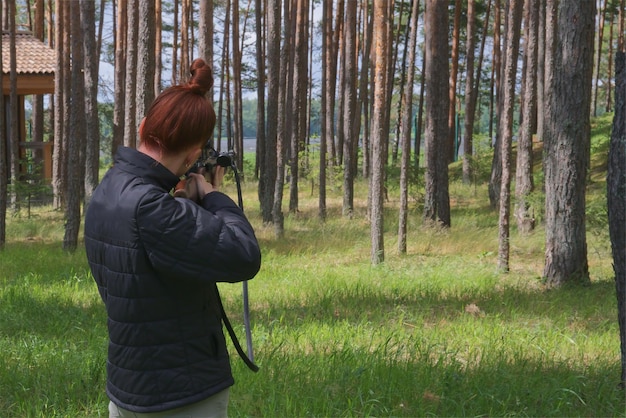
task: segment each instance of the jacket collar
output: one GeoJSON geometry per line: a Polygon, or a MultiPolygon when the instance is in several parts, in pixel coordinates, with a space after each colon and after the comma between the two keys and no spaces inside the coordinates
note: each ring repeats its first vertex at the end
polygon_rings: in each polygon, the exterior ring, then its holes
{"type": "Polygon", "coordinates": [[[113,163],[122,170],[142,178],[145,181],[163,187],[166,191],[171,189],[178,183],[179,178],[167,168],[151,157],[135,149],[127,147],[119,146],[113,163]]]}

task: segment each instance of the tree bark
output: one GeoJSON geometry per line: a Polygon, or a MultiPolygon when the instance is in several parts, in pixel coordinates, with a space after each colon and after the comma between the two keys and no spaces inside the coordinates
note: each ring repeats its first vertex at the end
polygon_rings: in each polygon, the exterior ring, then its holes
{"type": "Polygon", "coordinates": [[[511,162],[513,127],[513,116],[519,44],[523,6],[524,0],[509,0],[507,10],[507,32],[505,46],[505,62],[502,85],[502,110],[503,108],[500,135],[500,150],[502,173],[499,203],[499,236],[498,269],[502,272],[509,272],[510,236],[510,208],[511,162]]]}
{"type": "Polygon", "coordinates": [[[451,66],[449,86],[449,103],[448,116],[449,138],[448,149],[449,153],[448,158],[448,162],[455,162],[456,150],[456,99],[457,79],[459,63],[460,26],[460,23],[462,4],[461,0],[455,0],[454,13],[454,21],[452,39],[451,62],[451,66]]]}
{"type": "Polygon", "coordinates": [[[137,77],[136,86],[136,112],[135,123],[141,121],[146,114],[155,97],[154,77],[148,76],[153,72],[156,65],[155,48],[156,44],[155,39],[155,14],[156,12],[154,0],[139,0],[138,8],[137,38],[138,42],[137,49],[137,73],[143,76],[137,77]]]}
{"type": "MultiPolygon", "coordinates": [[[[256,37],[255,41],[256,47],[257,89],[257,110],[256,118],[257,126],[256,149],[260,150],[264,149],[266,140],[265,109],[265,87],[266,81],[265,66],[265,47],[266,43],[265,30],[265,13],[264,0],[255,0],[255,7],[256,37]]],[[[255,152],[255,179],[259,179],[259,168],[263,164],[265,157],[263,152],[255,152]]]]}
{"type": "Polygon", "coordinates": [[[467,7],[466,56],[465,105],[464,134],[463,147],[462,178],[464,183],[469,184],[471,180],[471,173],[473,146],[473,129],[475,113],[477,92],[474,95],[474,70],[475,28],[475,0],[469,0],[467,7]]]}
{"type": "Polygon", "coordinates": [[[98,78],[99,56],[96,39],[95,26],[95,3],[90,1],[85,1],[80,3],[80,14],[84,44],[84,50],[85,64],[84,68],[85,100],[85,121],[86,125],[85,146],[85,174],[84,178],[85,204],[87,206],[92,194],[99,182],[99,163],[100,141],[98,110],[98,78]]]}
{"type": "Polygon", "coordinates": [[[424,220],[432,222],[438,222],[445,226],[450,226],[449,203],[449,198],[447,186],[448,176],[447,168],[448,160],[449,128],[448,122],[449,100],[448,33],[448,25],[447,4],[438,0],[427,0],[426,5],[425,17],[426,49],[426,66],[425,70],[426,84],[426,98],[425,102],[426,112],[425,143],[426,164],[425,185],[424,220]]]}
{"type": "Polygon", "coordinates": [[[616,84],[615,93],[615,112],[611,137],[608,161],[607,188],[609,228],[612,250],[617,300],[621,355],[621,387],[626,388],[626,57],[624,51],[618,51],[615,60],[616,73],[615,80],[616,84]]]}
{"type": "MultiPolygon", "coordinates": [[[[547,74],[548,90],[544,147],[546,244],[545,249],[545,266],[543,275],[549,285],[556,286],[572,281],[589,282],[585,228],[585,191],[590,149],[590,112],[595,2],[559,2],[556,9],[556,20],[550,20],[547,33],[553,31],[554,37],[547,50],[551,62],[547,74]]],[[[552,8],[552,0],[548,0],[548,10],[552,8]]]]}
{"type": "Polygon", "coordinates": [[[406,254],[407,250],[408,195],[410,182],[409,169],[410,171],[411,143],[413,104],[413,94],[415,67],[418,23],[419,19],[419,0],[412,0],[412,4],[409,23],[410,29],[408,45],[408,55],[406,65],[407,69],[406,74],[406,82],[402,98],[402,113],[400,143],[401,153],[400,186],[400,202],[398,236],[398,252],[401,254],[406,254]]]}
{"type": "Polygon", "coordinates": [[[351,218],[354,211],[354,182],[357,167],[356,163],[358,142],[357,119],[359,115],[357,111],[357,75],[358,71],[357,58],[357,0],[347,0],[344,27],[345,44],[344,55],[345,68],[344,77],[344,105],[343,114],[344,144],[343,155],[344,159],[343,196],[342,214],[346,217],[351,218]]]}
{"type": "Polygon", "coordinates": [[[65,131],[67,127],[65,123],[66,108],[65,97],[67,93],[65,72],[67,67],[65,50],[67,49],[65,32],[67,32],[66,26],[65,11],[69,3],[67,2],[55,2],[55,9],[55,45],[56,59],[55,78],[54,107],[54,133],[53,156],[53,178],[52,182],[53,190],[53,205],[55,209],[61,209],[64,204],[65,192],[65,182],[66,178],[65,173],[65,131]]]}
{"type": "MultiPolygon", "coordinates": [[[[81,201],[83,184],[84,149],[86,129],[84,116],[73,110],[70,114],[70,126],[67,144],[67,170],[68,176],[67,203],[65,213],[65,230],[63,242],[63,250],[74,252],[77,248],[81,219],[81,201]]],[[[80,7],[70,7],[71,13],[70,25],[71,35],[71,100],[72,104],[84,105],[85,101],[84,91],[85,87],[84,78],[84,63],[80,7]]]]}
{"type": "Polygon", "coordinates": [[[117,5],[117,19],[115,41],[115,57],[114,80],[114,104],[113,127],[112,153],[111,158],[113,159],[116,153],[118,147],[124,143],[125,117],[126,67],[126,54],[127,14],[127,0],[118,0],[117,5]]]}
{"type": "Polygon", "coordinates": [[[138,50],[137,52],[138,38],[138,22],[139,18],[138,3],[131,0],[128,4],[127,17],[126,56],[125,83],[125,111],[124,134],[124,146],[136,148],[137,126],[137,100],[136,95],[138,50]]]}
{"type": "Polygon", "coordinates": [[[536,93],[537,81],[537,55],[539,0],[526,0],[525,23],[527,35],[524,44],[524,50],[526,61],[524,90],[522,94],[522,123],[518,137],[516,166],[515,191],[515,216],[519,233],[526,234],[534,230],[535,224],[534,211],[527,199],[534,189],[533,174],[533,129],[537,106],[537,97],[536,93]]]}
{"type": "MultiPolygon", "coordinates": [[[[386,0],[374,0],[374,38],[376,61],[374,72],[374,107],[372,127],[372,151],[374,156],[380,156],[384,152],[383,148],[388,141],[388,131],[386,131],[385,110],[387,104],[386,95],[388,70],[389,24],[388,8],[386,0]]],[[[384,231],[383,212],[385,159],[375,157],[372,161],[372,172],[370,181],[371,199],[370,225],[371,233],[371,263],[375,265],[384,262],[384,231]]]]}
{"type": "Polygon", "coordinates": [[[267,132],[265,148],[258,151],[265,153],[264,164],[260,168],[260,173],[258,189],[263,222],[268,223],[272,222],[272,211],[274,204],[274,191],[277,173],[277,160],[276,149],[278,129],[278,108],[280,64],[280,30],[281,12],[279,0],[268,0],[267,17],[267,58],[268,62],[267,75],[267,132]]]}
{"type": "MultiPolygon", "coordinates": [[[[7,159],[8,155],[7,150],[7,141],[5,119],[6,118],[0,117],[0,252],[5,248],[6,240],[6,220],[7,208],[8,186],[8,178],[7,159]]],[[[0,101],[0,115],[5,115],[5,102],[4,97],[0,101]]],[[[0,86],[3,83],[4,69],[0,59],[0,86]]],[[[0,22],[3,22],[3,8],[0,6],[0,22]]],[[[0,42],[0,56],[2,56],[3,52],[2,42],[0,42]]]]}

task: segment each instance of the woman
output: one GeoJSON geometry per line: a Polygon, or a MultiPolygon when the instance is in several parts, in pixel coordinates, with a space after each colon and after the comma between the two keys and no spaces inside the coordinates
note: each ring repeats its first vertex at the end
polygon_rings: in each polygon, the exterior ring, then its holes
{"type": "Polygon", "coordinates": [[[198,158],[215,125],[215,113],[206,95],[213,83],[212,71],[201,59],[191,64],[191,78],[187,84],[170,87],[157,97],[140,126],[140,144],[137,149],[119,147],[112,166],[92,196],[85,218],[85,242],[88,260],[108,315],[109,342],[107,368],[107,393],[111,401],[109,405],[110,417],[197,416],[226,416],[229,387],[234,384],[222,326],[216,283],[248,280],[254,277],[260,268],[261,255],[253,229],[241,210],[229,197],[218,191],[225,169],[217,166],[209,184],[202,175],[191,175],[190,199],[176,198],[172,192],[181,177],[198,158]]]}

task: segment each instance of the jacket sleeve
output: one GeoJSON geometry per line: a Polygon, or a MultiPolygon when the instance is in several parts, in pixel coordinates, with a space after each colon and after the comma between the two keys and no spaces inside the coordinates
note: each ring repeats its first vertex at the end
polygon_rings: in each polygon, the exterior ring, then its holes
{"type": "Polygon", "coordinates": [[[186,199],[174,198],[167,194],[144,197],[138,208],[137,219],[139,235],[153,268],[163,275],[174,280],[181,279],[197,281],[226,282],[234,282],[252,279],[260,269],[261,257],[259,246],[252,227],[241,209],[225,193],[213,192],[206,195],[200,205],[186,199]]]}

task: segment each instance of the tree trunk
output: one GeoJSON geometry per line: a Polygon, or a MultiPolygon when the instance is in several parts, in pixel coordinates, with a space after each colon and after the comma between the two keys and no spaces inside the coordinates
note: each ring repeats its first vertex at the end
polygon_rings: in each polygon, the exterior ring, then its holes
{"type": "Polygon", "coordinates": [[[331,68],[330,68],[332,52],[332,2],[323,2],[322,9],[323,18],[321,23],[322,27],[322,67],[320,115],[320,146],[319,169],[319,185],[318,216],[320,220],[325,221],[327,213],[326,208],[326,166],[328,142],[331,140],[329,136],[332,134],[332,127],[330,121],[332,118],[330,107],[331,95],[330,91],[331,87],[331,68]]]}
{"type": "Polygon", "coordinates": [[[500,150],[502,173],[499,205],[499,236],[498,269],[502,272],[509,272],[510,237],[510,208],[511,162],[513,127],[513,117],[519,44],[522,15],[524,0],[509,0],[507,10],[507,32],[505,46],[505,64],[502,85],[502,116],[500,136],[500,150]]]}
{"type": "Polygon", "coordinates": [[[272,211],[274,204],[274,192],[277,173],[277,160],[276,149],[278,129],[278,108],[279,90],[280,58],[281,13],[279,0],[268,0],[267,7],[267,58],[268,62],[267,75],[267,132],[265,148],[258,151],[265,153],[264,164],[260,168],[260,173],[258,190],[263,222],[268,223],[272,222],[272,211]]]}
{"type": "Polygon", "coordinates": [[[501,184],[501,177],[502,173],[501,160],[499,141],[501,110],[500,104],[501,88],[501,72],[503,55],[501,51],[501,13],[500,0],[495,0],[494,21],[494,48],[493,57],[491,102],[490,118],[495,116],[497,129],[496,129],[495,142],[491,131],[493,123],[490,121],[490,142],[493,146],[493,155],[490,179],[488,190],[491,208],[499,208],[499,200],[501,184]]]}
{"type": "MultiPolygon", "coordinates": [[[[42,142],[44,139],[44,95],[34,95],[32,101],[32,113],[31,117],[32,123],[32,136],[31,140],[37,142],[42,142]]],[[[36,38],[43,42],[44,40],[44,0],[35,0],[35,15],[33,32],[36,38]]]]}
{"type": "MultiPolygon", "coordinates": [[[[7,150],[7,142],[5,118],[0,117],[0,252],[5,248],[6,238],[6,221],[7,207],[8,185],[8,178],[7,159],[8,155],[7,150]]],[[[0,101],[0,115],[5,115],[5,102],[4,97],[0,101]]],[[[0,59],[0,85],[3,85],[4,69],[0,59]]],[[[3,8],[0,6],[0,22],[3,22],[3,8]]],[[[2,42],[0,42],[0,57],[3,53],[2,47],[2,42]]]]}
{"type": "Polygon", "coordinates": [[[19,127],[18,116],[20,114],[19,105],[19,98],[17,92],[17,62],[16,39],[16,0],[8,0],[8,6],[10,43],[9,48],[10,63],[9,76],[10,80],[9,111],[9,154],[10,182],[12,186],[11,195],[11,200],[14,212],[19,210],[19,201],[20,165],[19,144],[21,131],[19,127]]]}
{"type": "MultiPolygon", "coordinates": [[[[172,37],[172,56],[171,81],[171,85],[178,85],[178,71],[179,60],[178,55],[179,45],[178,41],[179,37],[179,0],[173,0],[174,5],[173,10],[173,14],[172,18],[173,22],[172,37]]],[[[218,122],[219,124],[219,117],[218,122]]]]}
{"type": "Polygon", "coordinates": [[[613,43],[614,23],[614,19],[610,19],[609,32],[608,51],[607,55],[608,59],[608,64],[606,81],[606,95],[605,112],[607,113],[611,111],[612,105],[612,90],[613,90],[611,81],[613,73],[613,43]]]}
{"type": "Polygon", "coordinates": [[[608,214],[615,278],[620,336],[621,358],[621,383],[622,389],[626,387],[626,57],[624,51],[618,51],[615,60],[616,73],[615,80],[616,84],[615,95],[615,112],[609,150],[607,182],[608,214]]]}
{"type": "Polygon", "coordinates": [[[99,182],[99,163],[100,139],[97,95],[98,97],[98,78],[99,56],[97,49],[96,35],[95,30],[95,2],[85,1],[80,3],[81,14],[82,34],[84,42],[85,70],[84,76],[85,90],[85,121],[86,125],[85,146],[85,174],[84,178],[85,200],[85,205],[87,206],[92,194],[99,182]]]}
{"type": "Polygon", "coordinates": [[[526,234],[534,230],[535,225],[534,210],[528,201],[529,194],[534,190],[533,175],[533,129],[537,106],[537,97],[536,93],[537,81],[537,53],[538,31],[539,0],[526,0],[525,11],[525,26],[527,35],[524,43],[525,47],[524,51],[526,60],[524,91],[522,93],[522,123],[518,137],[516,166],[515,189],[515,216],[519,233],[526,234]]]}
{"type": "MultiPolygon", "coordinates": [[[[555,41],[548,45],[547,53],[553,62],[547,72],[548,91],[544,147],[545,189],[546,256],[543,276],[549,285],[557,286],[569,281],[589,282],[585,228],[585,190],[590,148],[590,112],[595,2],[558,2],[555,25],[548,25],[548,32],[553,31],[555,41]]],[[[553,0],[547,1],[549,11],[553,0]]]]}
{"type": "Polygon", "coordinates": [[[153,99],[159,95],[162,89],[162,71],[163,67],[162,58],[162,0],[155,0],[155,15],[154,52],[155,63],[154,64],[154,82],[153,86],[154,88],[153,99]]]}
{"type": "Polygon", "coordinates": [[[344,107],[343,112],[344,144],[343,155],[344,159],[343,188],[343,201],[342,210],[343,216],[351,218],[354,211],[354,181],[356,174],[356,163],[359,132],[356,130],[359,113],[357,113],[357,75],[358,71],[357,58],[357,0],[347,0],[344,28],[345,43],[344,56],[345,67],[344,78],[344,107]]]}
{"type": "Polygon", "coordinates": [[[599,85],[600,71],[602,54],[603,36],[606,11],[608,0],[604,0],[603,4],[600,5],[599,15],[598,40],[596,52],[595,77],[594,78],[594,88],[592,105],[592,109],[594,117],[597,116],[598,97],[599,85]]]}
{"type": "Polygon", "coordinates": [[[373,20],[372,15],[369,11],[368,0],[362,0],[361,8],[363,16],[363,46],[361,56],[361,67],[359,85],[359,111],[363,114],[358,116],[359,120],[363,119],[362,132],[362,174],[364,178],[369,178],[370,154],[370,131],[371,121],[369,115],[370,104],[369,99],[369,92],[368,88],[371,64],[373,28],[373,20]]]}
{"type": "MultiPolygon", "coordinates": [[[[265,84],[266,78],[265,67],[265,45],[266,41],[265,34],[265,15],[264,0],[255,0],[256,39],[255,40],[256,45],[257,85],[257,105],[256,118],[257,126],[256,149],[260,150],[264,149],[266,140],[265,109],[265,84]]],[[[255,152],[255,179],[259,179],[259,167],[263,164],[265,156],[264,152],[255,152]]]]}
{"type": "Polygon", "coordinates": [[[455,0],[454,13],[454,22],[452,38],[451,65],[449,88],[449,103],[448,116],[449,138],[448,149],[449,153],[448,158],[448,162],[452,162],[455,160],[456,152],[456,94],[457,80],[459,61],[460,27],[460,23],[462,4],[461,0],[455,0]]]}
{"type": "MultiPolygon", "coordinates": [[[[67,155],[67,168],[68,178],[67,201],[65,216],[65,231],[63,243],[63,250],[74,252],[77,248],[81,219],[81,202],[83,182],[84,141],[86,132],[84,116],[75,111],[70,113],[70,126],[66,149],[67,155]]],[[[70,7],[71,13],[70,25],[71,35],[71,102],[79,106],[85,103],[84,91],[85,87],[84,78],[84,64],[80,7],[70,7]]]]}
{"type": "Polygon", "coordinates": [[[238,1],[234,1],[232,11],[232,40],[233,38],[232,47],[233,90],[233,147],[236,157],[236,163],[238,167],[243,167],[243,131],[242,76],[242,52],[238,41],[241,37],[239,26],[239,6],[238,1]]]}
{"type": "Polygon", "coordinates": [[[471,180],[471,173],[473,146],[473,129],[475,113],[477,93],[474,96],[474,67],[475,31],[475,0],[469,0],[467,8],[466,57],[465,104],[465,114],[462,169],[462,179],[465,184],[469,184],[471,180]]]}
{"type": "Polygon", "coordinates": [[[136,95],[138,50],[137,52],[138,38],[138,3],[134,1],[128,2],[126,49],[126,60],[125,81],[126,81],[124,136],[124,146],[136,148],[137,126],[137,100],[136,95]]]}
{"type": "Polygon", "coordinates": [[[408,56],[406,64],[407,68],[406,75],[406,84],[403,92],[402,101],[402,113],[400,142],[401,152],[400,191],[400,202],[398,236],[398,252],[406,255],[407,249],[408,194],[410,179],[409,174],[411,150],[412,117],[413,111],[413,87],[414,83],[417,37],[417,32],[419,17],[419,0],[412,0],[412,7],[410,13],[410,29],[408,45],[408,56]]]}
{"type": "Polygon", "coordinates": [[[115,40],[115,57],[114,80],[114,103],[112,153],[111,158],[114,158],[118,147],[124,143],[125,117],[126,67],[126,47],[127,25],[127,0],[118,0],[117,5],[117,20],[115,40]]]}
{"type": "Polygon", "coordinates": [[[544,94],[545,90],[545,62],[546,56],[545,52],[546,46],[546,16],[547,18],[546,0],[539,0],[538,33],[537,64],[537,118],[537,138],[539,142],[543,141],[544,135],[544,121],[545,117],[544,112],[538,110],[544,108],[545,98],[544,94]]]}
{"type": "Polygon", "coordinates": [[[182,0],[181,14],[180,19],[180,54],[179,77],[178,82],[183,83],[187,82],[190,76],[189,70],[190,66],[189,47],[190,44],[189,39],[190,15],[190,0],[182,0]]]}
{"type": "Polygon", "coordinates": [[[426,159],[425,188],[424,219],[433,222],[439,222],[445,226],[450,226],[449,209],[449,198],[446,206],[445,197],[448,193],[447,186],[448,177],[447,173],[449,134],[448,116],[449,106],[449,93],[448,86],[449,78],[448,55],[448,25],[447,4],[438,0],[427,0],[426,5],[425,17],[426,49],[426,66],[425,71],[426,83],[426,99],[425,103],[426,111],[425,148],[426,159]]]}
{"type": "Polygon", "coordinates": [[[65,11],[70,3],[66,2],[55,2],[55,42],[56,59],[55,78],[54,107],[54,133],[53,156],[53,178],[52,182],[53,190],[53,205],[55,209],[61,209],[64,204],[65,194],[65,182],[66,178],[65,173],[65,131],[67,127],[65,123],[66,108],[65,97],[67,93],[65,72],[67,67],[65,50],[68,48],[65,35],[67,23],[65,19],[65,11]]]}
{"type": "Polygon", "coordinates": [[[137,77],[136,86],[136,115],[135,122],[139,123],[147,113],[155,97],[154,77],[149,76],[154,70],[156,65],[155,50],[155,14],[156,12],[154,0],[139,0],[138,26],[137,38],[138,42],[137,51],[137,74],[141,74],[141,77],[137,77]]]}
{"type": "MultiPolygon", "coordinates": [[[[387,102],[386,95],[388,72],[389,23],[388,9],[386,0],[374,0],[374,48],[377,59],[374,71],[374,108],[372,126],[372,151],[374,156],[380,156],[384,152],[383,148],[388,141],[388,133],[385,129],[386,124],[385,117],[387,102]]],[[[384,179],[385,161],[381,157],[372,159],[372,172],[370,180],[371,200],[370,224],[371,232],[371,263],[375,265],[384,262],[384,229],[383,214],[384,192],[384,179]]]]}
{"type": "Polygon", "coordinates": [[[298,0],[295,24],[294,65],[293,64],[294,76],[293,80],[294,100],[294,114],[295,114],[291,145],[291,168],[289,210],[291,214],[298,212],[298,197],[300,170],[300,153],[303,148],[306,135],[307,96],[308,76],[308,52],[309,0],[298,0]]]}

